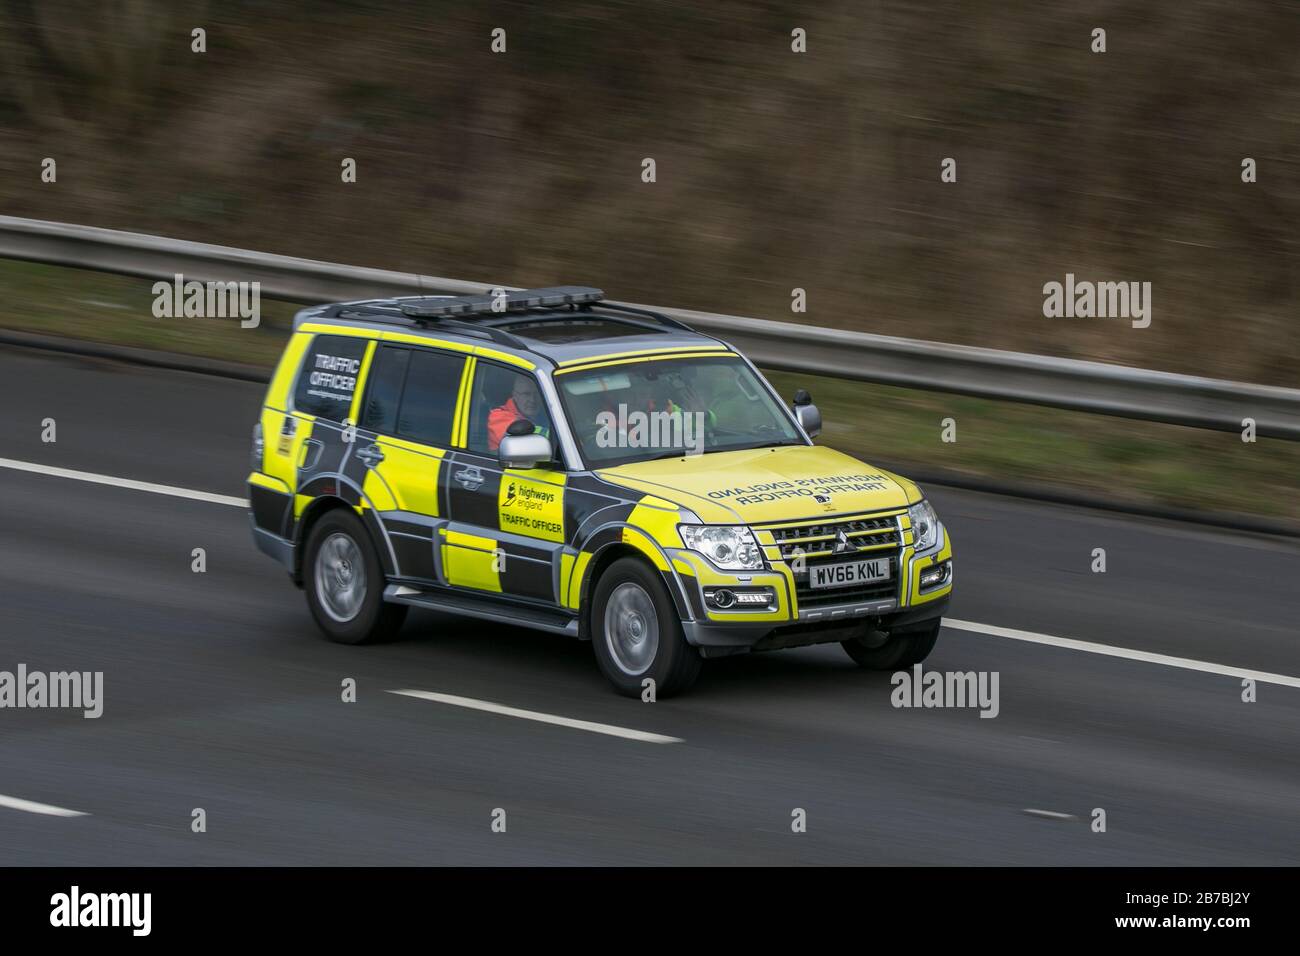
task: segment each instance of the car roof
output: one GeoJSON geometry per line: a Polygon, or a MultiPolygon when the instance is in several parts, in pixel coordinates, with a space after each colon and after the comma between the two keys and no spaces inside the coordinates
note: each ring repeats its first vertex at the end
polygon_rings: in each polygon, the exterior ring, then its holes
{"type": "Polygon", "coordinates": [[[419,296],[361,300],[308,307],[295,315],[294,330],[308,323],[327,323],[331,326],[396,331],[436,341],[451,341],[474,346],[490,344],[491,348],[535,361],[539,358],[555,366],[568,366],[630,353],[729,348],[725,343],[658,312],[606,301],[602,291],[587,287],[569,286],[513,291],[497,298],[497,311],[492,310],[492,296],[419,296]]]}

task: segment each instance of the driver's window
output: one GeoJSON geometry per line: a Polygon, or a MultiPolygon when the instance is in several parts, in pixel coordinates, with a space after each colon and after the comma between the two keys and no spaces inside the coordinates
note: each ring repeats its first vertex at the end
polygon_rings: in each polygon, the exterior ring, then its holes
{"type": "Polygon", "coordinates": [[[531,421],[537,433],[553,438],[552,422],[537,382],[532,375],[481,360],[477,364],[470,406],[469,434],[467,446],[470,450],[486,454],[496,455],[502,438],[511,424],[520,419],[531,421]]]}

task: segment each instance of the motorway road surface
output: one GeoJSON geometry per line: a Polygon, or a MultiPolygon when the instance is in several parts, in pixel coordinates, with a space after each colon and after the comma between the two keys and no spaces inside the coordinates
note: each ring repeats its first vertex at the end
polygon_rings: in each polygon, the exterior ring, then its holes
{"type": "MultiPolygon", "coordinates": [[[[836,645],[709,662],[690,696],[651,704],[617,697],[598,674],[587,643],[414,611],[398,644],[351,648],[325,642],[287,577],[253,548],[242,508],[0,466],[0,669],[104,671],[104,715],[96,721],[73,711],[0,709],[0,860],[7,864],[1295,864],[1300,861],[1300,654],[1296,616],[1300,550],[1296,542],[937,488],[931,494],[956,543],[954,620],[1211,663],[1208,671],[947,627],[926,669],[999,672],[1000,713],[892,708],[890,674],[858,671],[836,645]],[[680,740],[654,742],[391,693],[409,688],[680,740]],[[1235,668],[1292,679],[1257,683],[1258,702],[1245,703],[1235,668]],[[1108,573],[1091,574],[1092,550],[1107,549],[1108,573]],[[207,549],[207,573],[191,572],[193,548],[207,549]],[[341,701],[343,679],[356,679],[358,701],[341,701]],[[807,832],[791,832],[794,808],[806,811],[807,832]],[[1106,832],[1092,831],[1093,808],[1106,810],[1106,832]],[[195,807],[206,811],[206,833],[190,828],[195,807]],[[505,810],[506,833],[491,832],[495,809],[505,810]]],[[[240,497],[260,385],[33,352],[0,358],[1,458],[240,497]],[[57,420],[57,442],[40,441],[44,418],[57,420]]]]}

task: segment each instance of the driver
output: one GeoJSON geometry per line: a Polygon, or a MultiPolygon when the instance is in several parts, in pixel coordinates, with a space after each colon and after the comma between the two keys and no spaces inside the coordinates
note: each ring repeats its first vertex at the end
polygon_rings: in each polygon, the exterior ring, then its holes
{"type": "Polygon", "coordinates": [[[490,451],[496,451],[509,426],[519,419],[527,419],[535,424],[535,433],[549,437],[550,431],[546,424],[538,424],[538,419],[546,420],[546,414],[541,396],[535,382],[527,376],[519,375],[515,377],[511,396],[501,405],[490,412],[488,422],[488,447],[490,451]]]}
{"type": "Polygon", "coordinates": [[[651,387],[646,404],[646,410],[652,413],[659,411],[667,411],[670,415],[703,413],[705,426],[711,429],[717,426],[717,417],[709,403],[703,400],[695,388],[690,378],[679,373],[668,376],[662,383],[652,380],[651,387]]]}
{"type": "Polygon", "coordinates": [[[630,443],[634,434],[650,437],[655,450],[671,452],[682,447],[674,443],[683,439],[688,443],[699,442],[698,450],[703,450],[705,434],[693,433],[697,420],[658,425],[649,430],[637,431],[632,421],[632,413],[642,413],[652,416],[665,413],[671,418],[699,415],[699,425],[706,433],[717,426],[717,416],[700,397],[687,378],[679,374],[672,374],[667,376],[649,375],[633,381],[627,390],[625,405],[629,417],[625,420],[610,397],[604,410],[618,422],[616,437],[617,447],[639,447],[630,443]]]}

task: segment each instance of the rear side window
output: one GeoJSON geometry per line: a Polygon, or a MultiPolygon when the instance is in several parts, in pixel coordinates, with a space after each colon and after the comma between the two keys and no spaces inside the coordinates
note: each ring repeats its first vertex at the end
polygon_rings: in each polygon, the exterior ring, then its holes
{"type": "Polygon", "coordinates": [[[453,419],[465,358],[460,356],[401,346],[383,345],[377,351],[369,373],[362,418],[361,427],[378,433],[400,437],[445,448],[450,446],[453,419]]]}
{"type": "Polygon", "coordinates": [[[360,337],[329,335],[320,335],[315,338],[308,350],[298,378],[294,396],[294,410],[336,422],[343,422],[349,414],[368,340],[360,337]]]}
{"type": "Polygon", "coordinates": [[[381,346],[373,361],[369,374],[365,405],[361,423],[362,427],[382,434],[395,435],[400,400],[411,350],[389,346],[381,346]]]}
{"type": "Polygon", "coordinates": [[[421,443],[444,447],[450,446],[452,425],[464,362],[464,357],[422,350],[411,350],[397,418],[396,435],[421,443]]]}

